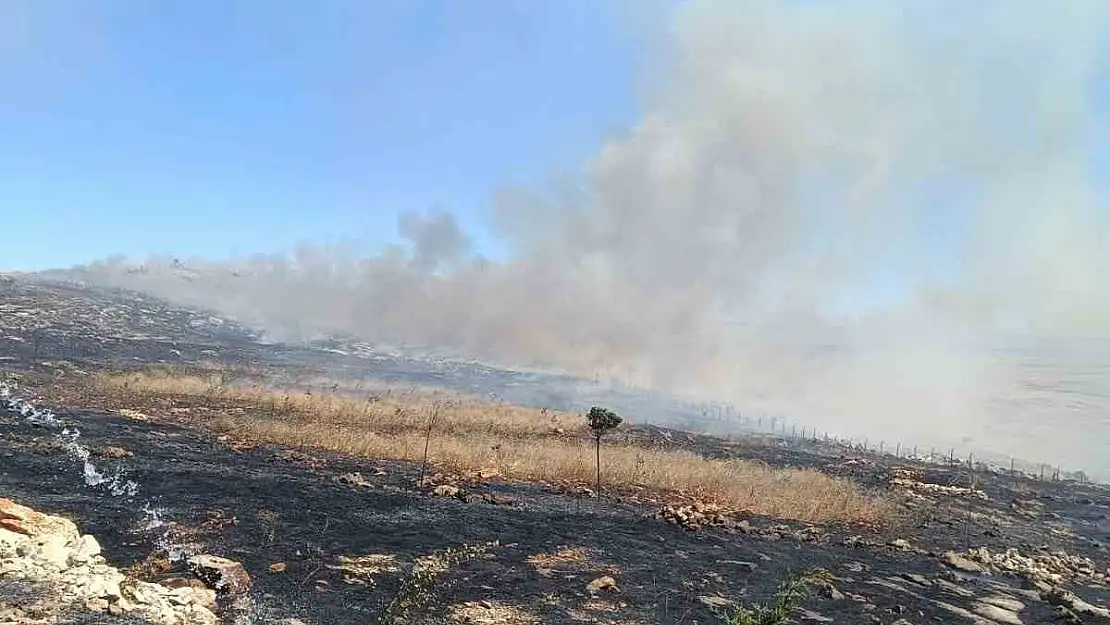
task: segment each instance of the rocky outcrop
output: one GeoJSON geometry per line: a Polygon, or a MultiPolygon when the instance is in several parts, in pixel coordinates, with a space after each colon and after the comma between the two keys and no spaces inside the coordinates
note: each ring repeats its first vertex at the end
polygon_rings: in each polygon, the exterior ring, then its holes
{"type": "Polygon", "coordinates": [[[730,528],[735,527],[736,521],[728,512],[714,504],[695,502],[689,505],[666,505],[656,513],[655,517],[674,524],[690,531],[695,531],[703,527],[721,527],[730,528]]]}
{"type": "Polygon", "coordinates": [[[920,472],[905,468],[893,468],[890,473],[890,483],[892,487],[914,495],[925,496],[930,495],[935,496],[958,497],[987,500],[988,496],[983,490],[952,485],[943,485],[923,481],[920,472]]]}
{"type": "MultiPolygon", "coordinates": [[[[1088,557],[1072,555],[1063,551],[1059,551],[1025,554],[1014,548],[1003,551],[992,551],[984,547],[970,549],[966,554],[957,554],[956,557],[965,562],[969,560],[980,565],[985,569],[1022,576],[1034,580],[1055,585],[1068,581],[1074,581],[1105,586],[1110,582],[1110,570],[1099,570],[1096,564],[1088,557]]],[[[951,566],[953,556],[946,556],[951,566]]]]}
{"type": "Polygon", "coordinates": [[[162,625],[216,625],[215,591],[205,588],[168,588],[162,585],[129,579],[117,569],[107,564],[95,537],[81,534],[73,522],[64,518],[41,513],[6,499],[0,499],[0,581],[19,584],[35,591],[15,599],[0,595],[0,625],[23,625],[57,623],[71,615],[89,611],[110,613],[114,615],[131,614],[162,625]]]}

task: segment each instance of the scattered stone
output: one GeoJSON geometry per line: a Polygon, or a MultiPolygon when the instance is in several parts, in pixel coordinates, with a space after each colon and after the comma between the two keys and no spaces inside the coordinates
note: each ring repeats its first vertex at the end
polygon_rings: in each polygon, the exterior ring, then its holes
{"type": "Polygon", "coordinates": [[[84,535],[79,538],[75,547],[69,555],[69,562],[74,565],[88,563],[101,554],[101,548],[97,540],[92,535],[84,535]]]}
{"type": "Polygon", "coordinates": [[[373,487],[372,483],[364,478],[360,472],[354,472],[352,473],[348,473],[337,477],[336,482],[343,484],[348,484],[363,487],[373,487]]]}
{"type": "Polygon", "coordinates": [[[1008,625],[1024,625],[1020,617],[1016,612],[991,604],[978,601],[972,604],[972,611],[978,615],[996,622],[1008,625]]]}
{"type": "Polygon", "coordinates": [[[712,595],[714,596],[699,596],[699,601],[712,609],[719,610],[732,606],[735,602],[722,596],[712,595]]]}
{"type": "Polygon", "coordinates": [[[1084,622],[1080,617],[1065,606],[1053,606],[1053,610],[1056,620],[1061,622],[1073,624],[1080,624],[1084,622]]]}
{"type": "Polygon", "coordinates": [[[270,573],[284,573],[287,569],[287,564],[283,562],[277,562],[269,565],[268,569],[270,573]]]}
{"type": "Polygon", "coordinates": [[[129,419],[144,422],[149,422],[151,417],[139,411],[125,408],[126,409],[120,409],[116,411],[119,415],[129,419]]]}
{"type": "Polygon", "coordinates": [[[122,459],[132,457],[134,453],[124,448],[117,446],[104,446],[93,449],[90,453],[97,457],[108,459],[122,459]]]}
{"type": "Polygon", "coordinates": [[[1086,557],[1070,555],[1063,551],[1057,551],[1032,555],[1025,555],[1015,548],[1010,548],[1002,552],[993,552],[984,547],[978,547],[960,555],[977,563],[988,570],[1009,573],[1052,585],[1057,585],[1065,581],[1081,581],[1105,586],[1107,582],[1106,576],[1100,573],[1092,560],[1086,557]]]}
{"type": "Polygon", "coordinates": [[[308,453],[297,450],[289,449],[285,449],[272,453],[269,458],[270,462],[287,462],[294,463],[309,468],[318,468],[326,464],[322,460],[308,453]]]}
{"type": "Polygon", "coordinates": [[[159,583],[169,589],[188,588],[193,588],[199,590],[208,590],[207,585],[202,581],[196,578],[174,577],[164,579],[159,583]]]}
{"type": "Polygon", "coordinates": [[[416,484],[420,487],[429,487],[433,488],[440,485],[460,486],[462,480],[462,476],[455,474],[436,473],[429,476],[424,477],[416,484]]]}
{"type": "Polygon", "coordinates": [[[950,594],[966,598],[974,597],[976,594],[972,591],[957,585],[943,578],[938,578],[934,580],[935,586],[950,594]]]}
{"type": "Polygon", "coordinates": [[[107,599],[101,598],[90,598],[85,600],[84,605],[87,610],[95,612],[105,612],[109,607],[109,603],[107,599]]]}
{"type": "MultiPolygon", "coordinates": [[[[883,546],[883,543],[870,539],[860,535],[852,535],[843,538],[840,543],[847,547],[858,548],[877,548],[883,546]]],[[[915,550],[911,548],[911,550],[920,552],[920,550],[915,550]]]]}
{"type": "Polygon", "coordinates": [[[717,564],[733,566],[742,570],[751,572],[758,569],[758,565],[752,562],[735,560],[717,560],[717,564]]]}
{"type": "Polygon", "coordinates": [[[891,472],[890,485],[912,494],[922,494],[969,498],[983,500],[989,499],[985,492],[979,489],[941,485],[920,481],[921,474],[913,469],[895,468],[891,472]]]}
{"type": "Polygon", "coordinates": [[[1110,609],[1095,606],[1082,599],[1072,592],[1063,589],[1055,588],[1043,595],[1043,599],[1052,605],[1064,608],[1068,611],[1076,615],[1089,616],[1093,616],[1110,619],[1110,609]]]}
{"type": "Polygon", "coordinates": [[[845,458],[841,457],[838,461],[826,464],[823,471],[831,474],[851,476],[862,473],[861,469],[870,469],[874,467],[874,462],[866,458],[850,457],[845,458]]]}
{"type": "Polygon", "coordinates": [[[222,594],[237,595],[249,591],[252,585],[250,577],[240,563],[224,558],[208,554],[203,554],[189,557],[186,564],[191,572],[211,588],[222,594]]]}
{"type": "Polygon", "coordinates": [[[603,590],[609,590],[615,592],[619,592],[619,588],[614,578],[610,576],[603,576],[598,578],[597,578],[587,584],[586,589],[592,595],[596,594],[603,590]]]}
{"type": "Polygon", "coordinates": [[[905,572],[900,575],[901,578],[912,582],[921,586],[928,587],[933,585],[931,581],[923,575],[905,572]]]}
{"type": "Polygon", "coordinates": [[[816,526],[808,526],[793,533],[794,538],[802,542],[810,542],[812,543],[821,542],[828,536],[825,530],[816,526]]]}
{"type": "Polygon", "coordinates": [[[517,500],[513,498],[490,492],[482,494],[481,499],[493,505],[506,506],[513,506],[518,504],[517,500]]]}
{"type": "Polygon", "coordinates": [[[461,490],[457,487],[449,485],[439,485],[434,488],[432,492],[432,496],[443,497],[459,497],[461,490]]]}
{"type": "Polygon", "coordinates": [[[466,474],[465,478],[471,481],[482,482],[491,480],[501,475],[500,469],[493,467],[486,467],[466,474]]]}
{"type": "Polygon", "coordinates": [[[979,599],[983,603],[989,604],[1015,613],[1023,611],[1026,607],[1024,603],[1012,597],[1001,595],[992,595],[979,599]]]}
{"type": "MultiPolygon", "coordinates": [[[[736,528],[740,525],[728,513],[717,505],[698,502],[692,504],[679,506],[667,505],[657,512],[653,517],[672,523],[689,531],[695,531],[707,526],[715,527],[736,528]]],[[[746,533],[752,529],[748,526],[740,529],[746,533]]],[[[746,520],[739,523],[746,524],[746,520]]]]}
{"type": "Polygon", "coordinates": [[[945,553],[942,557],[942,561],[949,566],[958,570],[971,573],[981,573],[987,571],[982,565],[962,555],[950,551],[945,553]]]}
{"type": "Polygon", "coordinates": [[[821,593],[826,597],[832,600],[837,601],[843,600],[847,597],[831,583],[827,582],[822,582],[819,587],[821,593]]]}

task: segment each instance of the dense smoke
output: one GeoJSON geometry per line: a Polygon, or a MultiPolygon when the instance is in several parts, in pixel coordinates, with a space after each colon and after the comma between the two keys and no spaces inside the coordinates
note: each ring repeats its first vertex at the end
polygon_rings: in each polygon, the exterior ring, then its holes
{"type": "Polygon", "coordinates": [[[861,436],[945,440],[968,437],[985,446],[1055,458],[1098,458],[1108,432],[1060,433],[1110,405],[1105,343],[1091,357],[1086,340],[1110,336],[1110,245],[1104,199],[1090,168],[1095,139],[1102,130],[1092,91],[1107,68],[1103,35],[1110,24],[1110,5],[1100,0],[1050,2],[755,2],[694,0],[676,9],[655,62],[640,121],[623,136],[606,142],[573,183],[556,189],[510,189],[492,199],[495,232],[510,245],[509,261],[482,260],[449,213],[404,214],[398,229],[406,243],[373,256],[352,247],[303,247],[293,255],[226,262],[148,260],[143,267],[111,260],[84,267],[85,276],[232,313],[285,337],[337,332],[378,341],[450,348],[467,356],[613,377],[658,389],[776,410],[828,429],[861,436]],[[1082,373],[1084,390],[1064,392],[1082,373]]]}

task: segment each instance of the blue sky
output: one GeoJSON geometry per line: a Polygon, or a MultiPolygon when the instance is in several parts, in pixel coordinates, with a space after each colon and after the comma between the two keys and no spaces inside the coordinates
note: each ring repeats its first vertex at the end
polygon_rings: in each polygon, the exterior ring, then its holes
{"type": "Polygon", "coordinates": [[[479,233],[479,246],[496,255],[497,245],[481,237],[480,221],[492,191],[506,184],[540,182],[559,169],[573,169],[594,151],[605,135],[635,121],[634,46],[612,4],[590,0],[509,0],[465,3],[446,0],[333,0],[317,3],[229,0],[154,3],[125,0],[4,0],[0,8],[0,210],[7,233],[0,249],[0,269],[35,269],[83,262],[118,252],[139,258],[149,253],[216,257],[288,249],[302,241],[326,242],[360,237],[370,248],[395,239],[397,212],[440,206],[458,214],[465,228],[479,233]]]}
{"type": "MultiPolygon", "coordinates": [[[[484,252],[498,255],[497,242],[482,236],[481,218],[495,189],[510,184],[539,182],[592,156],[605,136],[637,121],[636,73],[645,60],[629,31],[630,15],[619,8],[636,5],[635,17],[662,15],[667,0],[515,0],[461,2],[449,0],[329,0],[313,3],[273,0],[193,0],[173,3],[132,0],[1,0],[0,5],[0,216],[13,233],[0,248],[0,270],[64,266],[116,253],[219,257],[290,249],[298,243],[361,239],[369,251],[396,238],[396,213],[438,207],[453,211],[484,252]]],[[[1098,149],[1094,164],[1102,179],[1110,178],[1110,151],[1098,149]]],[[[1110,127],[1102,124],[1096,144],[1110,142],[1110,127]]],[[[1097,91],[1103,111],[1110,91],[1104,82],[1097,91]]],[[[938,241],[946,238],[947,222],[936,225],[938,241]]]]}

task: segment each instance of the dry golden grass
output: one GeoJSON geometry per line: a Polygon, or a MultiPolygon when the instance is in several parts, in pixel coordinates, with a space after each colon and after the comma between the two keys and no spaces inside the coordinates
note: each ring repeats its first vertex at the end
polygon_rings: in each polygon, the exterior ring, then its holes
{"type": "Polygon", "coordinates": [[[591,560],[591,555],[587,549],[582,547],[567,547],[553,552],[534,554],[528,557],[526,561],[535,567],[550,568],[557,566],[566,565],[579,566],[587,563],[591,560]]]}
{"type": "MultiPolygon", "coordinates": [[[[269,388],[243,381],[232,383],[228,372],[188,372],[165,368],[128,373],[92,375],[81,388],[68,389],[83,405],[202,416],[206,425],[246,440],[325,450],[368,458],[421,461],[429,424],[431,428],[429,459],[440,472],[460,473],[495,467],[505,479],[591,485],[596,470],[593,444],[581,415],[507,405],[438,392],[415,390],[377,392],[369,399],[327,394],[312,394],[269,388]]],[[[672,449],[649,449],[620,441],[615,435],[602,451],[603,486],[611,490],[645,492],[704,500],[762,515],[817,523],[846,522],[881,524],[888,520],[891,508],[884,500],[863,492],[852,482],[807,469],[776,469],[744,460],[709,460],[688,451],[672,449]]]]}
{"type": "Polygon", "coordinates": [[[497,601],[481,601],[479,602],[469,602],[452,606],[449,608],[450,613],[449,622],[456,624],[484,625],[489,624],[521,625],[539,623],[539,618],[518,607],[510,605],[497,601]]]}

